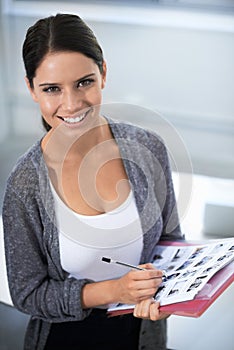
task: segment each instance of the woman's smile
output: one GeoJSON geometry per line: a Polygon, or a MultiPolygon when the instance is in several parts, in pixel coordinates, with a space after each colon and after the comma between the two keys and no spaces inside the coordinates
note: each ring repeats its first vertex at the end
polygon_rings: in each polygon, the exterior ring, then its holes
{"type": "Polygon", "coordinates": [[[84,111],[83,111],[71,116],[58,116],[58,118],[62,120],[64,123],[69,125],[70,126],[76,126],[77,124],[81,124],[85,119],[87,116],[92,114],[93,109],[92,107],[87,110],[86,108],[84,111]]]}

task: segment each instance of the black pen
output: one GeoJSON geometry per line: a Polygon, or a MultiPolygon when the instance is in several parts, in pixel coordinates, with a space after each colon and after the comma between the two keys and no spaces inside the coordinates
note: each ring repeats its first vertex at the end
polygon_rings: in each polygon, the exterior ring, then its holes
{"type": "Polygon", "coordinates": [[[139,270],[145,271],[147,269],[141,268],[141,267],[126,263],[118,261],[116,261],[110,258],[104,257],[102,257],[102,261],[108,263],[112,263],[120,265],[134,269],[139,270]]]}
{"type": "MultiPolygon", "coordinates": [[[[102,257],[102,261],[108,263],[112,263],[127,267],[137,270],[139,270],[146,271],[147,269],[142,268],[138,266],[130,264],[123,262],[117,261],[110,258],[104,257],[102,257]]],[[[162,279],[164,283],[167,279],[167,276],[166,271],[165,272],[163,269],[162,274],[163,272],[162,279]]]]}

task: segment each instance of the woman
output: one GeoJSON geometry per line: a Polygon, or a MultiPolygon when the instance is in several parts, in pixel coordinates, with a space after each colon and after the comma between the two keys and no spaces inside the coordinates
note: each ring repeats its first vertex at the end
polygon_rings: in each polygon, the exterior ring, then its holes
{"type": "Polygon", "coordinates": [[[18,162],[8,180],[3,209],[4,235],[9,285],[13,302],[18,309],[32,316],[25,336],[25,349],[136,349],[141,346],[165,349],[165,324],[162,320],[168,316],[160,311],[158,303],[152,300],[162,280],[162,272],[156,269],[149,263],[157,242],[161,240],[182,238],[179,226],[169,165],[165,147],[159,136],[135,126],[117,122],[101,115],[102,90],[106,81],[106,66],[101,49],[92,31],[79,17],[74,15],[59,14],[38,21],[28,30],[23,46],[23,56],[26,73],[26,83],[33,99],[39,105],[46,133],[18,162]],[[136,305],[133,314],[108,318],[106,311],[110,304],[126,303],[136,305]],[[124,267],[106,264],[102,260],[103,255],[140,266],[143,270],[128,270],[124,267]]]}

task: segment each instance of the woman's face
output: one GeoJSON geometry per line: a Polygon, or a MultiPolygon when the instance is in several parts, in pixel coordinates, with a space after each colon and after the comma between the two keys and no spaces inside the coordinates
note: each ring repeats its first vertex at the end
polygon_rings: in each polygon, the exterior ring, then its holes
{"type": "Polygon", "coordinates": [[[80,53],[74,52],[58,52],[47,54],[37,69],[36,74],[33,80],[33,88],[30,88],[27,78],[26,81],[34,101],[39,104],[42,116],[49,125],[54,128],[62,124],[70,128],[80,128],[88,123],[90,118],[97,117],[94,106],[100,106],[102,99],[102,90],[105,86],[106,72],[106,67],[104,62],[103,69],[103,73],[101,74],[97,64],[91,59],[80,53]]]}

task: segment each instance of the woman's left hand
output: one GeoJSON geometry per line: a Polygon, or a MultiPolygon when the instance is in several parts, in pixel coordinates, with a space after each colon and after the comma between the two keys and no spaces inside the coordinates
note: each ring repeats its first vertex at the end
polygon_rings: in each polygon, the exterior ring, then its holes
{"type": "Polygon", "coordinates": [[[138,318],[147,319],[149,319],[153,321],[160,320],[166,318],[170,316],[170,314],[163,312],[161,312],[159,308],[160,304],[151,298],[150,298],[137,303],[134,309],[133,315],[138,318]]]}

